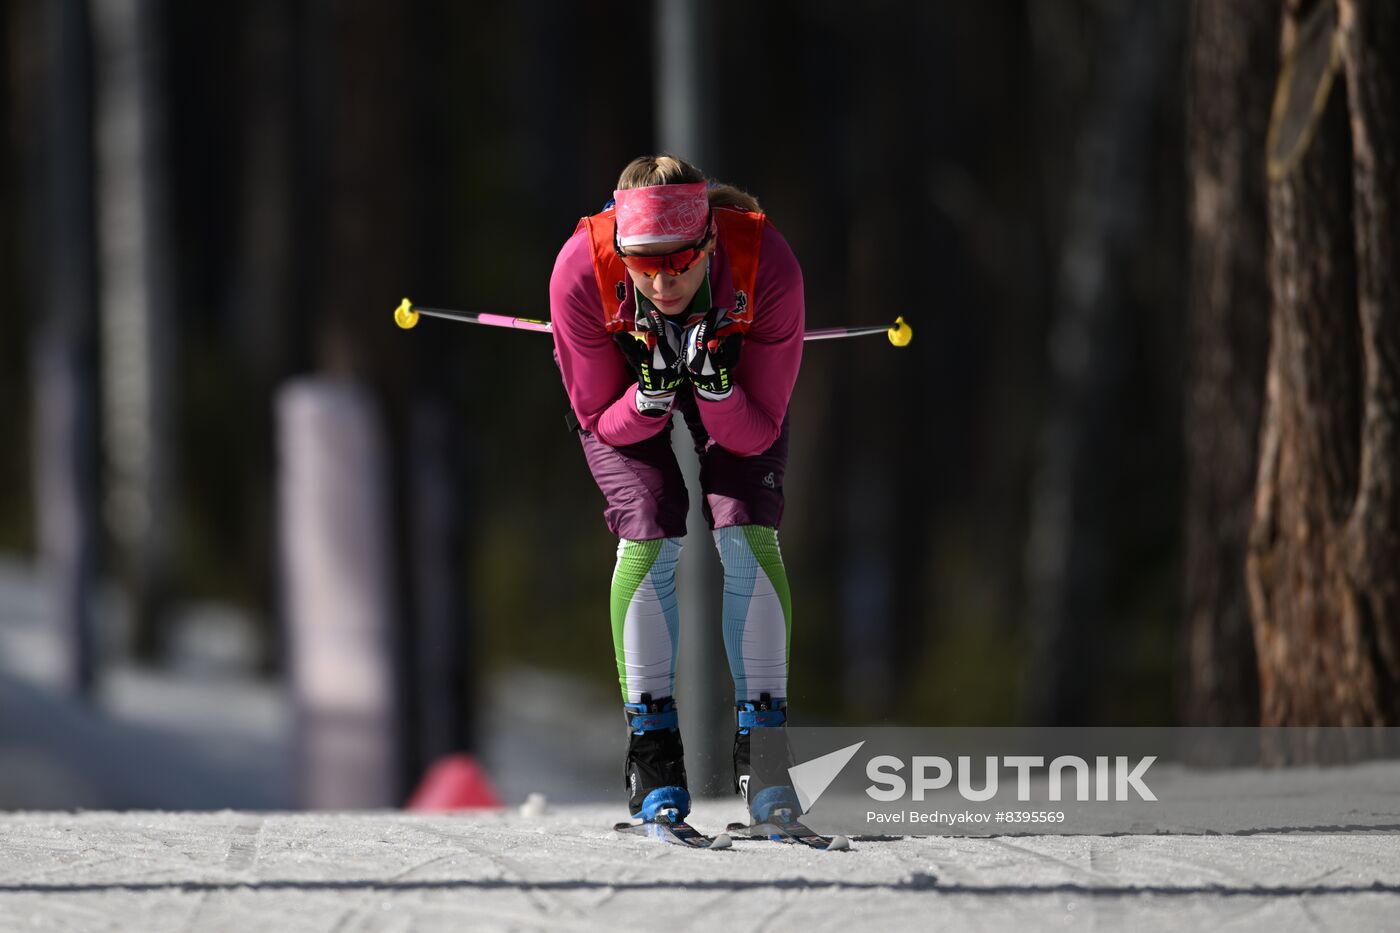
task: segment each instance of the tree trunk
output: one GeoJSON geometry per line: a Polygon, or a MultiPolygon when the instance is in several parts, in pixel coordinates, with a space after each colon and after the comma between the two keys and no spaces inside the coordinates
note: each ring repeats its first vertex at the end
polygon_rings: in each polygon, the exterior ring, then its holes
{"type": "MultiPolygon", "coordinates": [[[[414,63],[440,61],[442,5],[342,4],[319,0],[307,8],[307,109],[319,118],[304,124],[300,143],[310,166],[306,196],[316,215],[307,232],[312,335],[312,354],[327,386],[346,382],[367,399],[385,448],[383,471],[361,473],[338,488],[349,510],[359,498],[383,500],[389,570],[378,578],[380,613],[365,624],[384,628],[376,676],[388,683],[381,720],[395,722],[395,744],[381,748],[380,766],[390,778],[376,784],[387,796],[360,805],[386,805],[399,800],[424,771],[430,757],[472,740],[472,727],[458,674],[467,660],[462,597],[455,573],[460,564],[462,536],[451,533],[461,514],[457,452],[444,425],[451,422],[444,400],[450,367],[445,341],[431,341],[427,333],[395,337],[387,310],[410,286],[441,287],[439,233],[430,225],[431,205],[441,195],[444,160],[436,147],[422,144],[432,136],[423,104],[437,90],[427,85],[434,70],[414,63]]],[[[321,610],[313,602],[302,615],[313,620],[321,610]]]]}
{"type": "MultiPolygon", "coordinates": [[[[1400,375],[1400,260],[1397,233],[1397,102],[1393,57],[1400,48],[1400,9],[1389,3],[1340,1],[1336,13],[1336,45],[1328,47],[1329,66],[1316,83],[1298,79],[1304,68],[1284,66],[1271,134],[1269,206],[1273,305],[1267,399],[1247,570],[1259,661],[1262,721],[1267,725],[1391,725],[1400,720],[1400,606],[1395,575],[1400,528],[1395,485],[1400,375]],[[1291,114],[1316,99],[1311,132],[1302,132],[1295,159],[1286,150],[1291,114]],[[1327,88],[1333,74],[1346,86],[1327,88]]],[[[1284,23],[1285,48],[1300,51],[1289,60],[1305,63],[1310,43],[1330,42],[1334,11],[1329,2],[1305,17],[1292,3],[1284,23]]]]}
{"type": "MultiPolygon", "coordinates": [[[[722,572],[711,545],[711,536],[699,507],[688,511],[687,546],[681,553],[678,566],[681,628],[676,694],[687,719],[687,771],[698,794],[722,794],[727,786],[726,752],[732,741],[733,717],[720,674],[725,658],[721,636],[711,621],[720,616],[720,602],[715,596],[723,591],[722,572]]],[[[657,151],[676,153],[714,174],[715,138],[710,132],[712,103],[705,90],[710,84],[714,37],[709,14],[697,0],[664,0],[657,4],[652,36],[660,52],[654,64],[657,151]]],[[[700,463],[682,420],[676,415],[677,425],[672,434],[673,447],[689,490],[699,490],[700,463]]]]}
{"type": "Polygon", "coordinates": [[[1197,0],[1193,7],[1187,80],[1188,164],[1191,236],[1184,434],[1186,446],[1185,584],[1186,624],[1181,717],[1192,725],[1246,725],[1258,722],[1258,672],[1244,574],[1267,355],[1269,308],[1268,296],[1266,183],[1263,168],[1269,105],[1277,69],[1278,7],[1250,0],[1197,0]]]}
{"type": "Polygon", "coordinates": [[[1400,722],[1400,506],[1396,485],[1400,458],[1400,81],[1394,67],[1400,56],[1400,7],[1385,0],[1340,0],[1341,53],[1346,75],[1352,139],[1353,179],[1353,218],[1357,271],[1357,295],[1364,365],[1358,497],[1347,528],[1346,555],[1351,587],[1346,611],[1361,634],[1356,647],[1361,665],[1374,670],[1375,707],[1386,724],[1400,722]]]}
{"type": "Polygon", "coordinates": [[[103,389],[103,425],[107,473],[106,516],[118,548],[131,602],[133,653],[145,660],[155,660],[165,648],[173,572],[171,508],[173,477],[174,248],[166,193],[165,107],[160,82],[165,37],[157,5],[129,0],[103,0],[91,6],[96,68],[97,223],[103,389]]]}
{"type": "Polygon", "coordinates": [[[60,650],[62,688],[89,697],[95,685],[98,664],[95,611],[100,553],[98,417],[96,289],[88,16],[84,3],[69,0],[32,5],[21,22],[22,33],[39,49],[39,68],[30,76],[35,92],[36,143],[26,148],[26,166],[43,184],[30,191],[32,230],[37,231],[43,277],[36,282],[41,299],[32,355],[33,498],[40,559],[60,650]]]}
{"type": "Polygon", "coordinates": [[[278,595],[274,562],[276,533],[274,425],[272,399],[276,385],[305,361],[309,329],[297,307],[297,285],[305,279],[304,264],[297,261],[301,216],[297,203],[295,139],[298,43],[296,13],[282,0],[258,0],[245,4],[240,47],[240,81],[245,94],[241,115],[247,132],[242,143],[240,204],[232,319],[240,368],[246,375],[246,392],[259,403],[249,405],[245,416],[257,426],[248,432],[241,474],[250,530],[241,556],[259,605],[268,611],[260,612],[258,665],[264,672],[281,668],[284,645],[277,634],[278,595]]]}
{"type": "Polygon", "coordinates": [[[1027,549],[1029,651],[1024,709],[1029,719],[1042,724],[1079,724],[1091,713],[1094,686],[1105,670],[1104,639],[1115,637],[1108,627],[1107,592],[1113,557],[1110,530],[1111,510],[1101,488],[1122,462],[1111,441],[1112,427],[1119,422],[1129,373],[1116,362],[1128,356],[1125,305],[1128,299],[1120,245],[1137,241],[1138,225],[1147,208],[1152,109],[1168,72],[1163,37],[1175,14],[1150,4],[1128,4],[1106,13],[1098,46],[1107,52],[1079,128],[1066,136],[1074,147],[1069,190],[1057,256],[1057,281],[1049,343],[1051,391],[1033,485],[1027,549]]]}

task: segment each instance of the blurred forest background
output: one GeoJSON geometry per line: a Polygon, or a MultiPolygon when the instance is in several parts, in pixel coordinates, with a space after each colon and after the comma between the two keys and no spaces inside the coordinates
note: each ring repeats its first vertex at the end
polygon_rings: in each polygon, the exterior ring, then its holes
{"type": "MultiPolygon", "coordinates": [[[[719,2],[704,5],[704,171],[755,193],[804,266],[809,328],[911,321],[916,338],[902,351],[879,339],[808,345],[795,396],[783,547],[795,601],[791,701],[804,722],[1170,724],[1259,722],[1261,687],[1255,634],[1302,646],[1252,615],[1245,556],[1255,512],[1270,340],[1271,297],[1310,254],[1287,219],[1321,191],[1346,239],[1342,277],[1397,257],[1352,246],[1352,135],[1366,116],[1367,54],[1395,46],[1393,15],[1365,12],[1348,59],[1340,37],[1353,3],[1069,0],[978,3],[719,2]],[[1277,94],[1301,162],[1269,181],[1264,149],[1277,94]],[[1295,97],[1278,93],[1285,49],[1320,48],[1295,97]]],[[[390,318],[397,301],[545,318],[552,260],[579,217],[599,209],[628,159],[658,149],[656,75],[667,68],[653,4],[418,2],[13,0],[0,4],[5,142],[0,165],[0,550],[27,561],[57,560],[73,580],[119,579],[131,607],[130,651],[150,665],[169,655],[184,604],[223,603],[246,617],[260,677],[288,671],[278,504],[278,391],[313,374],[362,387],[383,419],[392,611],[410,655],[445,646],[470,695],[481,673],[520,664],[614,682],[606,598],[615,549],[565,411],[547,337],[427,320],[406,334],[390,318]]],[[[1366,274],[1315,304],[1352,323],[1337,336],[1294,328],[1298,352],[1317,346],[1311,402],[1341,401],[1337,517],[1355,500],[1372,358],[1365,329],[1366,274]]],[[[1384,596],[1355,614],[1371,705],[1347,721],[1396,721],[1393,586],[1353,589],[1384,596]]],[[[1393,139],[1381,141],[1375,196],[1394,204],[1393,139]]],[[[1268,613],[1272,561],[1256,533],[1256,608],[1268,613]]],[[[1275,704],[1275,721],[1327,720],[1332,706],[1275,704]]],[[[1359,675],[1354,656],[1317,672],[1318,691],[1359,675]]]]}

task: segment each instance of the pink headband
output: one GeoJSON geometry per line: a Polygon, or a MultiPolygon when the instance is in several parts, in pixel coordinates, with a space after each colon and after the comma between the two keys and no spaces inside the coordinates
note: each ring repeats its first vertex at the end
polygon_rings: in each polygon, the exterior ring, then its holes
{"type": "Polygon", "coordinates": [[[707,184],[703,182],[647,186],[614,191],[619,246],[627,247],[672,241],[696,241],[705,234],[709,215],[707,184]]]}

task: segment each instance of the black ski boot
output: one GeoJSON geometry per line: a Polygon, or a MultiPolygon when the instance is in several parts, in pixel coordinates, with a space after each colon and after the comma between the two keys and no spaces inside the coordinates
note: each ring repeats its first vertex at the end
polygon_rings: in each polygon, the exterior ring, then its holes
{"type": "Polygon", "coordinates": [[[774,699],[764,692],[757,700],[739,702],[736,708],[737,727],[733,755],[736,792],[744,798],[752,823],[795,820],[802,812],[795,790],[791,785],[787,770],[793,763],[784,732],[783,752],[779,755],[766,755],[754,766],[751,756],[751,732],[755,729],[786,729],[786,699],[774,699]]]}
{"type": "Polygon", "coordinates": [[[625,785],[629,791],[629,812],[634,820],[655,821],[659,814],[669,811],[672,820],[685,820],[691,805],[683,758],[684,754],[675,702],[670,696],[654,700],[644,693],[639,704],[625,704],[625,715],[629,729],[629,742],[625,764],[625,785]]]}

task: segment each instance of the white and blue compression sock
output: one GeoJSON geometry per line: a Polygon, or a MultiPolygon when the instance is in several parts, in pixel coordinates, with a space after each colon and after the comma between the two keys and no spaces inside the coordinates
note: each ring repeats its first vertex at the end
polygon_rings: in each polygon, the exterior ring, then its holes
{"type": "Polygon", "coordinates": [[[676,595],[675,569],[682,544],[680,537],[639,541],[620,539],[611,592],[611,619],[616,660],[621,691],[625,703],[639,703],[644,692],[658,698],[673,696],[677,651],[679,644],[679,613],[676,595]]]}
{"type": "Polygon", "coordinates": [[[736,702],[755,699],[764,692],[776,697],[786,697],[791,623],[791,602],[787,578],[774,528],[760,525],[740,525],[715,529],[714,538],[724,567],[723,618],[723,635],[734,684],[736,702]]]}

